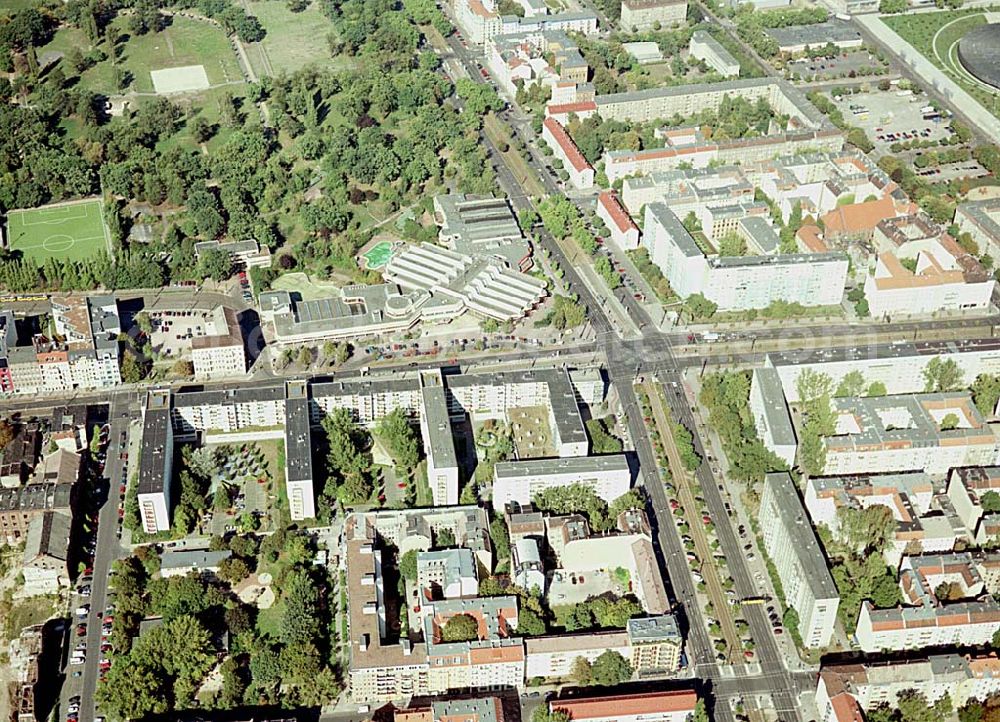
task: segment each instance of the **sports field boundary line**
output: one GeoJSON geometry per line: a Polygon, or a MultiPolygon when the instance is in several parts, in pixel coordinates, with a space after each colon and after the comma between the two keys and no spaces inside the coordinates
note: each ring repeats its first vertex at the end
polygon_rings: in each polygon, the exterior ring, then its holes
{"type": "Polygon", "coordinates": [[[103,203],[101,196],[90,196],[85,198],[81,198],[55,202],[32,208],[17,208],[8,210],[8,214],[18,212],[30,212],[45,209],[53,209],[61,207],[86,204],[87,203],[98,202],[103,203]]]}
{"type": "Polygon", "coordinates": [[[109,259],[114,259],[113,244],[108,226],[104,218],[105,204],[103,198],[98,198],[98,202],[101,225],[103,232],[105,244],[109,259]]]}
{"type": "MultiPolygon", "coordinates": [[[[25,218],[27,211],[20,211],[20,222],[21,226],[26,228],[56,224],[61,224],[67,221],[82,220],[89,218],[90,216],[89,212],[84,212],[83,215],[61,215],[48,218],[43,217],[43,219],[32,222],[26,222],[25,218]]],[[[69,210],[73,210],[73,206],[64,208],[56,208],[34,209],[37,212],[43,214],[47,211],[69,210]]]]}
{"type": "MultiPolygon", "coordinates": [[[[70,236],[66,234],[58,234],[60,235],[64,235],[74,241],[74,243],[84,243],[100,239],[106,239],[106,235],[86,237],[87,238],[78,238],[70,236]]],[[[25,250],[31,250],[40,248],[45,249],[45,243],[53,237],[50,236],[40,244],[32,245],[23,245],[19,247],[25,250]]]]}

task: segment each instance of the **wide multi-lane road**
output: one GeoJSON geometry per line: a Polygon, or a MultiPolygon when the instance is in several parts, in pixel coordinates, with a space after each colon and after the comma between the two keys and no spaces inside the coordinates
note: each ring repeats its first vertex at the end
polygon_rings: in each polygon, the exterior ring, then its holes
{"type": "MultiPolygon", "coordinates": [[[[616,387],[644,478],[653,511],[659,552],[668,574],[675,601],[682,609],[686,624],[688,657],[697,677],[711,686],[721,681],[721,675],[696,597],[693,582],[680,538],[671,516],[665,492],[658,476],[656,460],[633,386],[638,372],[662,370],[670,404],[676,418],[692,429],[696,429],[687,400],[683,398],[681,380],[670,337],[654,331],[651,321],[639,305],[626,299],[632,319],[647,332],[640,341],[625,344],[613,332],[613,324],[554,239],[542,228],[538,239],[565,271],[567,283],[588,309],[590,320],[597,333],[597,345],[605,357],[609,379],[616,387]]],[[[762,693],[769,696],[782,721],[791,722],[799,719],[794,698],[799,689],[790,677],[762,610],[747,614],[763,673],[753,678],[735,678],[730,681],[736,695],[762,693]]],[[[719,537],[739,593],[748,596],[758,594],[727,516],[709,465],[705,462],[698,471],[708,505],[718,524],[719,537]]],[[[498,179],[517,210],[530,206],[531,201],[517,182],[515,174],[505,165],[503,156],[492,147],[492,156],[499,160],[498,179]]],[[[470,53],[451,37],[452,51],[469,67],[471,77],[485,83],[470,53]]],[[[720,697],[715,707],[715,719],[732,719],[732,712],[720,697]]],[[[539,173],[552,195],[560,192],[545,173],[539,173]]]]}

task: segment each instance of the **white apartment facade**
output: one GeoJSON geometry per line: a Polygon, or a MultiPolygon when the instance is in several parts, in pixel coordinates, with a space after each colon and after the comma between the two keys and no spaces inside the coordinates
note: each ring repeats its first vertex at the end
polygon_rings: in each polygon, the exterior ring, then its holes
{"type": "Polygon", "coordinates": [[[610,241],[620,250],[625,251],[634,250],[639,247],[640,235],[640,230],[619,199],[616,193],[612,191],[603,191],[598,195],[596,215],[605,223],[610,232],[610,241]]]}
{"type": "Polygon", "coordinates": [[[797,445],[794,428],[777,373],[774,369],[763,368],[752,371],[749,405],[757,432],[765,447],[776,455],[791,467],[794,463],[797,445]]]}
{"type": "Polygon", "coordinates": [[[577,190],[584,190],[592,188],[594,183],[594,170],[584,157],[572,139],[560,123],[554,117],[548,117],[543,122],[542,135],[543,139],[563,165],[563,169],[569,174],[569,181],[577,190]]]}
{"type": "Polygon", "coordinates": [[[1000,606],[991,598],[984,601],[961,602],[935,607],[905,607],[893,609],[875,609],[867,600],[862,604],[855,635],[859,647],[866,653],[873,653],[885,650],[902,650],[946,646],[956,647],[985,645],[990,643],[994,634],[1000,626],[1000,606]]]}
{"type": "Polygon", "coordinates": [[[247,366],[247,357],[237,315],[232,309],[218,306],[211,318],[206,321],[206,335],[194,339],[191,346],[192,360],[195,378],[201,380],[211,380],[246,376],[247,366]]]}
{"type": "Polygon", "coordinates": [[[699,293],[717,305],[720,310],[741,310],[765,308],[776,300],[808,306],[838,305],[842,300],[849,262],[844,253],[800,254],[735,257],[706,257],[673,211],[664,204],[653,203],[646,206],[642,243],[675,291],[684,298],[699,293]]]}
{"type": "Polygon", "coordinates": [[[896,705],[901,693],[914,691],[923,695],[931,704],[948,695],[954,709],[959,709],[972,700],[983,700],[1000,692],[1000,661],[994,656],[962,656],[955,654],[941,654],[915,660],[896,662],[874,661],[870,663],[823,666],[818,677],[816,696],[816,706],[819,712],[819,722],[854,722],[856,718],[851,714],[857,709],[868,711],[882,704],[896,705]]]}
{"type": "Polygon", "coordinates": [[[821,648],[829,645],[833,632],[840,600],[824,555],[789,475],[785,472],[766,475],[759,516],[764,547],[774,565],[781,580],[787,603],[798,612],[800,621],[799,631],[804,645],[811,648],[821,648]]]}
{"type": "Polygon", "coordinates": [[[590,457],[572,457],[556,459],[543,459],[502,462],[495,465],[492,498],[493,508],[502,509],[511,501],[523,505],[532,502],[534,496],[548,489],[580,484],[593,489],[597,496],[610,503],[627,492],[631,488],[633,473],[626,456],[621,454],[590,457]]]}
{"type": "Polygon", "coordinates": [[[620,11],[619,27],[626,32],[643,31],[659,27],[665,29],[673,25],[680,24],[686,20],[687,12],[687,0],[622,0],[620,11]]]}

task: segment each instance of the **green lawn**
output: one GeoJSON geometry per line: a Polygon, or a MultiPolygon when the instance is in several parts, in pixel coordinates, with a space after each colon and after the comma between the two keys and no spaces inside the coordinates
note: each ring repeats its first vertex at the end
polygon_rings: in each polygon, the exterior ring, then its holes
{"type": "Polygon", "coordinates": [[[40,624],[51,618],[56,612],[55,598],[48,596],[35,596],[13,602],[9,598],[5,598],[0,604],[0,620],[3,620],[3,635],[8,642],[18,637],[24,627],[40,624]]]}
{"type": "MultiPolygon", "coordinates": [[[[209,81],[213,86],[243,82],[236,55],[223,30],[206,22],[175,16],[162,32],[130,37],[127,31],[127,18],[118,18],[114,21],[123,38],[117,65],[130,73],[132,80],[129,90],[141,93],[155,92],[149,71],[191,65],[203,65],[209,81]]],[[[120,91],[114,84],[114,64],[107,59],[86,70],[82,77],[83,85],[98,92],[111,95],[120,91]]],[[[41,50],[60,50],[64,52],[74,45],[86,51],[89,46],[79,29],[60,29],[51,43],[41,50]]]]}
{"type": "Polygon", "coordinates": [[[965,72],[957,58],[957,42],[969,31],[987,22],[982,9],[966,9],[961,10],[883,17],[883,21],[932,63],[943,70],[986,109],[997,115],[995,104],[996,93],[980,84],[965,72]]]}
{"type": "Polygon", "coordinates": [[[39,265],[49,258],[68,258],[78,260],[89,258],[109,247],[109,240],[102,216],[102,203],[96,199],[59,204],[33,209],[9,211],[7,229],[10,250],[21,252],[39,265]]]}
{"type": "Polygon", "coordinates": [[[294,72],[314,62],[321,61],[328,67],[334,62],[350,65],[350,59],[334,61],[331,57],[327,37],[333,30],[332,23],[320,12],[318,0],[314,0],[305,10],[299,13],[291,12],[283,0],[256,0],[251,9],[267,32],[259,47],[247,48],[255,71],[260,76],[294,72]]]}
{"type": "Polygon", "coordinates": [[[0,15],[6,16],[11,15],[23,9],[39,6],[41,3],[37,0],[0,0],[0,15]]]}

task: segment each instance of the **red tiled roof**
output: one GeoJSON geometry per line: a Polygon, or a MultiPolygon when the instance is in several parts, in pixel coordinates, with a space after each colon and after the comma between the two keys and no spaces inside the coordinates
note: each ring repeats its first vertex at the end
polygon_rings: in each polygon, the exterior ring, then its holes
{"type": "Polygon", "coordinates": [[[596,112],[597,108],[596,102],[592,101],[584,101],[580,102],[561,104],[551,104],[547,106],[547,113],[549,116],[573,113],[589,112],[596,112]]]}
{"type": "Polygon", "coordinates": [[[567,159],[578,173],[590,168],[589,164],[583,156],[572,139],[565,130],[561,124],[552,117],[549,117],[544,120],[544,124],[562,150],[567,159]]]}
{"type": "Polygon", "coordinates": [[[698,699],[697,694],[689,689],[655,693],[611,696],[570,700],[555,700],[550,703],[550,711],[564,711],[575,721],[600,718],[687,711],[693,712],[698,699]]]}
{"type": "Polygon", "coordinates": [[[626,232],[633,229],[638,230],[638,227],[622,205],[616,194],[612,191],[603,191],[599,194],[598,201],[605,208],[620,232],[626,232]]]}

